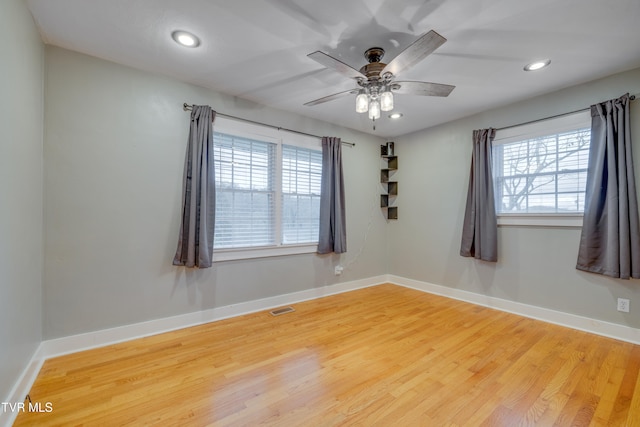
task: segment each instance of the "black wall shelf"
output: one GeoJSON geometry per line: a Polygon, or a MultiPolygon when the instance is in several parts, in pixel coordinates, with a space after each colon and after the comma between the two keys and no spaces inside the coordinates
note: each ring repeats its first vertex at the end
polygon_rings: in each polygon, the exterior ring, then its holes
{"type": "Polygon", "coordinates": [[[384,212],[387,219],[396,220],[398,219],[398,207],[394,205],[396,197],[398,194],[398,182],[393,178],[398,168],[398,158],[395,154],[394,146],[394,142],[389,142],[381,146],[381,157],[382,165],[380,171],[380,180],[383,190],[380,199],[380,205],[384,212]]]}

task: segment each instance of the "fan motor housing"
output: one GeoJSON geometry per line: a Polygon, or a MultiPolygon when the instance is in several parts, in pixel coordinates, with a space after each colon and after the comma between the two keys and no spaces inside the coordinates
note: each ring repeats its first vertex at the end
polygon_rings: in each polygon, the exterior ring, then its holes
{"type": "Polygon", "coordinates": [[[379,79],[381,71],[385,68],[386,64],[379,62],[374,62],[366,65],[362,67],[359,71],[369,79],[379,79]]]}
{"type": "Polygon", "coordinates": [[[369,64],[365,65],[359,70],[362,74],[366,76],[368,80],[379,80],[381,71],[385,68],[386,64],[379,61],[384,57],[385,52],[383,48],[377,47],[373,47],[366,50],[363,56],[368,60],[369,64]]]}

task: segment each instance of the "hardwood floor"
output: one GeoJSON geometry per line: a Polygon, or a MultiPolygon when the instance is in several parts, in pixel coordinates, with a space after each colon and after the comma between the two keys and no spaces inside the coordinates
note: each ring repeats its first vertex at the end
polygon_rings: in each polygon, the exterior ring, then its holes
{"type": "Polygon", "coordinates": [[[242,426],[265,425],[292,426],[516,426],[520,425],[559,426],[640,426],[640,346],[638,346],[392,285],[383,285],[293,305],[297,311],[274,318],[266,311],[48,360],[44,365],[30,393],[33,402],[51,402],[51,413],[20,413],[15,425],[147,425],[242,426]]]}

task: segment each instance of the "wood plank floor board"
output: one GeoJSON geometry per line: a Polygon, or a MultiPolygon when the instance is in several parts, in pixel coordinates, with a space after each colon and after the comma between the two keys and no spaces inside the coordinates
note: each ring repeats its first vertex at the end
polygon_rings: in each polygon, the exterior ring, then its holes
{"type": "Polygon", "coordinates": [[[274,317],[264,311],[46,360],[30,392],[33,401],[52,403],[53,413],[20,413],[14,425],[74,426],[121,425],[249,426],[254,425],[292,426],[590,426],[640,426],[640,346],[635,345],[393,285],[382,285],[296,304],[294,312],[274,317]]]}

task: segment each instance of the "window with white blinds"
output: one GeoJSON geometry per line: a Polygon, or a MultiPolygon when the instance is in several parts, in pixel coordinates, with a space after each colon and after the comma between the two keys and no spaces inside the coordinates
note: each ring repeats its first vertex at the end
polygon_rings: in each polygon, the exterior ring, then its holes
{"type": "Polygon", "coordinates": [[[584,210],[584,199],[589,157],[590,135],[590,117],[587,112],[570,115],[510,129],[502,133],[497,133],[492,149],[494,184],[497,213],[504,216],[515,215],[544,216],[581,215],[584,210]]]}
{"type": "Polygon", "coordinates": [[[247,250],[250,255],[241,257],[267,256],[268,250],[278,248],[277,254],[286,254],[287,248],[313,244],[317,244],[319,231],[319,209],[322,167],[322,155],[320,141],[281,132],[256,125],[233,122],[217,119],[214,128],[214,154],[216,189],[216,217],[214,243],[214,251],[230,251],[247,250]]]}
{"type": "Polygon", "coordinates": [[[318,242],[321,182],[322,168],[322,152],[306,148],[284,145],[282,152],[282,244],[293,244],[318,242]]]}
{"type": "Polygon", "coordinates": [[[214,148],[216,191],[216,214],[214,247],[219,249],[260,246],[276,245],[275,230],[275,200],[276,196],[275,167],[276,144],[215,132],[214,137],[214,148]]]}

